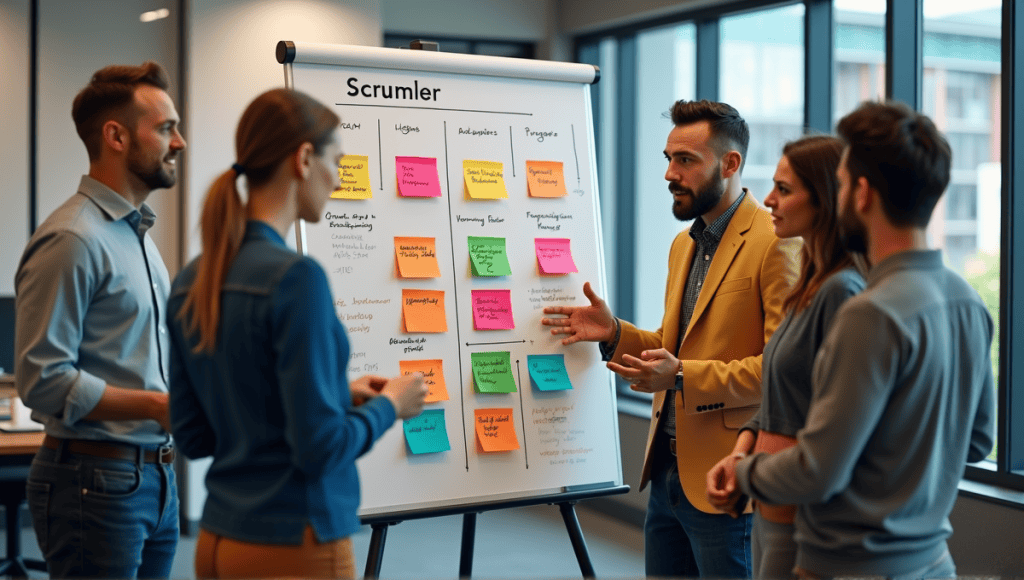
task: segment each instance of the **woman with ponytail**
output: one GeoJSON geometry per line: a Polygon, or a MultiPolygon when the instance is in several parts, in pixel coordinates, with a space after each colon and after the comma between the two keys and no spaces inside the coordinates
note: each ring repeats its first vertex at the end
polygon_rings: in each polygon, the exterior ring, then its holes
{"type": "MultiPolygon", "coordinates": [[[[784,302],[786,316],[765,346],[762,364],[762,402],[759,412],[740,429],[733,453],[721,460],[707,475],[708,500],[716,507],[730,513],[742,512],[743,506],[736,506],[741,494],[735,482],[735,464],[749,453],[776,453],[795,444],[797,431],[805,425],[812,394],[811,376],[814,359],[838,310],[847,299],[864,289],[865,283],[852,255],[848,253],[840,241],[837,217],[838,183],[836,175],[843,148],[842,141],[832,136],[813,135],[786,144],[774,176],[775,186],[764,201],[771,210],[776,235],[781,238],[802,237],[803,243],[801,272],[797,283],[784,302]]],[[[795,506],[777,506],[758,503],[754,513],[751,536],[752,574],[755,580],[792,578],[798,549],[794,539],[795,506]]]]}
{"type": "Polygon", "coordinates": [[[242,114],[235,140],[237,161],[215,181],[208,192],[201,219],[202,254],[182,271],[173,284],[167,313],[172,338],[170,403],[172,428],[178,448],[189,458],[213,457],[206,479],[208,491],[196,553],[196,573],[198,578],[248,578],[265,577],[354,578],[355,568],[349,536],[358,529],[359,490],[355,462],[397,419],[419,415],[427,390],[419,374],[390,379],[368,376],[349,382],[346,373],[350,345],[335,312],[327,277],[317,261],[289,250],[282,239],[297,218],[316,223],[338,182],[339,118],[330,109],[303,93],[278,88],[258,96],[242,114]],[[247,181],[247,202],[239,195],[238,179],[247,181]]]}

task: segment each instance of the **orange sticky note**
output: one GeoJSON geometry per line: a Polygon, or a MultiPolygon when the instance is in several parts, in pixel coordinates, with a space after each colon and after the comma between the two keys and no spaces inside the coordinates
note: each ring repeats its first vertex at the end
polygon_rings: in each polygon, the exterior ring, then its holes
{"type": "Polygon", "coordinates": [[[446,332],[447,328],[444,301],[444,290],[437,290],[402,289],[403,331],[410,333],[435,333],[446,332]]]}
{"type": "Polygon", "coordinates": [[[338,199],[372,199],[372,192],[370,182],[368,164],[368,155],[344,155],[340,160],[338,168],[340,183],[339,189],[333,192],[331,197],[338,199]]]}
{"type": "Polygon", "coordinates": [[[449,400],[449,396],[446,387],[443,371],[442,360],[438,359],[432,360],[405,360],[399,361],[400,371],[401,375],[407,375],[416,372],[421,372],[424,377],[424,382],[428,388],[428,394],[424,401],[428,403],[449,400]]]}
{"type": "Polygon", "coordinates": [[[396,258],[400,277],[405,278],[426,278],[441,277],[436,256],[436,248],[435,237],[399,237],[395,236],[394,241],[396,258]]]}
{"type": "Polygon", "coordinates": [[[513,408],[493,408],[489,409],[475,409],[475,420],[477,439],[483,452],[488,453],[517,450],[519,446],[513,421],[513,408]]]}
{"type": "Polygon", "coordinates": [[[559,197],[567,195],[563,173],[563,163],[555,161],[534,161],[526,160],[528,189],[530,197],[559,197]]]}

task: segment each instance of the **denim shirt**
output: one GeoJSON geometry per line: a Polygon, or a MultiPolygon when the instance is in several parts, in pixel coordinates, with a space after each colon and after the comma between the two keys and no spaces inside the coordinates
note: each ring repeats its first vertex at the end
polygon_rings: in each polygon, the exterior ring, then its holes
{"type": "Polygon", "coordinates": [[[316,261],[289,250],[275,230],[263,222],[249,222],[243,243],[229,269],[223,286],[217,341],[213,353],[194,353],[199,334],[188,335],[179,313],[197,272],[195,260],[174,280],[167,310],[172,341],[170,386],[172,427],[178,448],[189,458],[214,457],[206,478],[208,496],[202,518],[203,529],[226,537],[254,543],[301,544],[304,527],[310,524],[321,542],[349,536],[358,529],[359,484],[355,462],[395,422],[395,409],[386,397],[378,397],[356,408],[352,406],[346,372],[350,344],[336,315],[326,275],[316,261]]]}

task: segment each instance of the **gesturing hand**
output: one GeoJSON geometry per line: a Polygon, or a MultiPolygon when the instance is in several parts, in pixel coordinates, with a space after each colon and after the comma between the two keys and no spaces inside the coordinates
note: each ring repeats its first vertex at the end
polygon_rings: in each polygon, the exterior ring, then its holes
{"type": "Polygon", "coordinates": [[[608,306],[592,289],[588,281],[583,288],[584,295],[589,299],[591,305],[578,307],[554,306],[544,308],[543,314],[551,314],[564,315],[564,318],[542,318],[541,323],[546,326],[552,326],[551,333],[556,335],[564,334],[568,336],[561,341],[563,345],[569,345],[582,340],[598,342],[607,342],[613,340],[615,336],[616,326],[615,320],[608,306]]]}
{"type": "Polygon", "coordinates": [[[352,400],[354,406],[358,406],[375,397],[389,380],[385,377],[373,375],[365,375],[349,382],[349,388],[352,400]]]}
{"type": "Polygon", "coordinates": [[[675,379],[679,366],[679,360],[664,348],[643,351],[640,359],[625,353],[622,357],[623,365],[612,362],[605,363],[608,368],[629,382],[632,390],[640,392],[651,393],[672,389],[675,385],[675,379]]]}

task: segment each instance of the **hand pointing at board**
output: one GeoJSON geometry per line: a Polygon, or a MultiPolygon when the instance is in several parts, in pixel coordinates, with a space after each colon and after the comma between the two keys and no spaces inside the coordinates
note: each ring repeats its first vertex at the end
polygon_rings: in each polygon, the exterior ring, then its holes
{"type": "Polygon", "coordinates": [[[542,325],[554,327],[550,331],[554,335],[566,334],[570,336],[562,339],[562,345],[568,345],[580,341],[609,342],[615,338],[617,323],[607,303],[592,290],[590,283],[586,282],[583,287],[584,293],[591,305],[578,307],[556,306],[544,308],[543,313],[550,314],[565,315],[561,318],[541,318],[542,325]]]}

